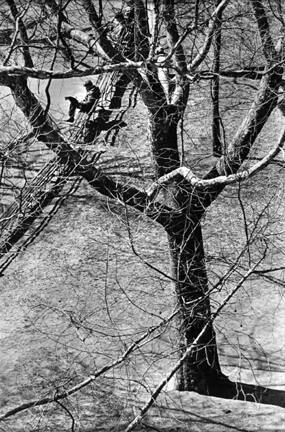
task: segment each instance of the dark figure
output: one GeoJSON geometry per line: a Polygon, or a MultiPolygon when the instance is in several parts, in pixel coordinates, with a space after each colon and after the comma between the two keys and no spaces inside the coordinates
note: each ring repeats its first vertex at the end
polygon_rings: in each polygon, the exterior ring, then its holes
{"type": "Polygon", "coordinates": [[[96,138],[100,135],[101,131],[105,131],[113,129],[120,129],[128,125],[122,120],[113,120],[109,121],[111,111],[103,109],[99,109],[97,117],[94,121],[89,120],[86,124],[86,128],[84,136],[84,142],[87,144],[92,144],[96,138]]]}
{"type": "Polygon", "coordinates": [[[99,87],[93,84],[92,80],[87,80],[84,84],[87,93],[84,99],[80,103],[76,98],[69,96],[65,97],[65,99],[70,101],[69,114],[69,118],[65,121],[72,123],[73,123],[76,110],[77,108],[78,110],[84,113],[89,113],[93,107],[95,103],[100,97],[101,95],[99,87]]]}

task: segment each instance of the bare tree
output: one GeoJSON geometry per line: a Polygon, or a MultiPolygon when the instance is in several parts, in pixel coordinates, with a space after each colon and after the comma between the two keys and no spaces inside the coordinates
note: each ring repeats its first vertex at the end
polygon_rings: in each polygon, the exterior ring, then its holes
{"type": "MultiPolygon", "coordinates": [[[[285,136],[281,125],[279,136],[272,145],[264,145],[260,160],[251,166],[247,163],[260,145],[258,139],[265,127],[271,128],[272,114],[282,98],[284,51],[284,10],[280,2],[255,0],[245,2],[225,0],[176,2],[172,0],[110,2],[74,1],[32,1],[27,4],[8,0],[3,4],[1,38],[6,46],[0,73],[0,85],[9,89],[15,105],[28,121],[31,135],[56,154],[61,164],[68,167],[69,172],[83,178],[101,194],[141,213],[162,226],[167,234],[171,260],[171,280],[174,285],[178,304],[179,349],[181,360],[177,369],[179,390],[195,390],[203,394],[238,398],[236,386],[221,372],[213,320],[220,311],[211,312],[211,296],[215,286],[208,277],[204,250],[202,222],[206,213],[228,185],[241,183],[267,167],[283,148],[285,136]],[[149,124],[149,145],[151,150],[154,174],[151,180],[140,179],[133,185],[117,176],[108,174],[96,159],[96,163],[90,162],[90,153],[76,147],[80,140],[71,139],[50,112],[52,101],[49,90],[52,81],[85,76],[105,76],[115,73],[115,85],[123,88],[112,92],[108,107],[113,108],[112,97],[123,99],[129,82],[135,87],[147,111],[149,124]],[[208,124],[215,155],[219,156],[204,172],[202,167],[195,173],[190,143],[192,105],[201,97],[206,115],[212,102],[212,118],[208,124]],[[46,81],[45,93],[46,101],[40,102],[30,87],[30,78],[46,81]],[[121,39],[114,37],[112,27],[115,6],[126,16],[120,24],[121,39]],[[255,35],[252,40],[246,39],[245,35],[255,35]]],[[[264,240],[257,252],[253,263],[251,258],[243,271],[249,276],[256,270],[268,248],[264,240]]],[[[252,243],[247,231],[246,251],[252,243]]],[[[216,286],[221,286],[227,277],[226,273],[216,286]]],[[[231,264],[235,270],[238,264],[231,264]]]]}

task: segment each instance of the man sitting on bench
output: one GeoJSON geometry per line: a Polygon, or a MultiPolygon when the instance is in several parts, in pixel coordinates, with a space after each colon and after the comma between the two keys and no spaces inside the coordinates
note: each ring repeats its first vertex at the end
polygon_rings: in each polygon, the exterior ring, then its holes
{"type": "Polygon", "coordinates": [[[85,113],[89,113],[90,111],[93,107],[96,101],[99,100],[101,95],[99,87],[93,84],[92,80],[87,80],[84,84],[87,93],[84,99],[80,102],[75,98],[70,96],[65,97],[65,100],[69,100],[70,104],[69,111],[69,118],[65,121],[72,123],[74,122],[74,118],[76,110],[77,108],[81,112],[85,113]]]}

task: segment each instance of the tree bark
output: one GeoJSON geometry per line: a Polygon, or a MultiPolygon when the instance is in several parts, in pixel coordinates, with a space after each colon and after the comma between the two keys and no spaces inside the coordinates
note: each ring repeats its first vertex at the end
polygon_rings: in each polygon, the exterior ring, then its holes
{"type": "MultiPolygon", "coordinates": [[[[175,281],[175,286],[180,312],[178,320],[179,340],[179,346],[180,356],[190,346],[199,334],[207,321],[211,320],[211,310],[202,234],[200,216],[183,213],[174,217],[171,226],[167,228],[171,255],[173,277],[175,281]]],[[[225,378],[222,374],[218,358],[215,331],[211,323],[191,354],[184,363],[177,376],[177,390],[195,391],[203,394],[213,394],[218,382],[225,378]]]]}
{"type": "Polygon", "coordinates": [[[177,126],[180,118],[178,107],[173,105],[168,105],[164,106],[158,106],[154,109],[150,109],[150,127],[152,150],[157,178],[179,167],[180,165],[180,161],[177,138],[177,126]]]}
{"type": "MultiPolygon", "coordinates": [[[[165,202],[174,209],[170,224],[165,226],[168,236],[172,271],[178,303],[180,310],[178,321],[179,352],[181,356],[198,336],[205,324],[211,317],[211,311],[204,252],[202,231],[200,221],[204,211],[199,202],[197,195],[189,200],[189,192],[182,183],[174,186],[172,190],[168,187],[164,194],[165,202]]],[[[218,382],[225,378],[222,374],[218,358],[215,332],[212,324],[209,324],[207,329],[196,348],[184,363],[177,376],[178,390],[194,391],[204,394],[213,394],[218,382]]],[[[178,106],[168,105],[150,111],[150,125],[152,148],[158,177],[180,167],[180,162],[178,149],[177,132],[178,123],[181,116],[181,110],[178,106]]]]}

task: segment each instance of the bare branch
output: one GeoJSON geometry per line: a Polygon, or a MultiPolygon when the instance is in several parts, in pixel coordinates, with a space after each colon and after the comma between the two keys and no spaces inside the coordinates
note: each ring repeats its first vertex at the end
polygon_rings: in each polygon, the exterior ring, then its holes
{"type": "Polygon", "coordinates": [[[232,297],[240,288],[244,283],[253,273],[260,263],[264,258],[264,255],[253,267],[248,270],[235,287],[228,295],[224,300],[220,306],[213,315],[212,318],[207,321],[198,335],[192,343],[176,363],[175,365],[168,373],[155,389],[151,395],[149,399],[141,409],[139,413],[135,418],[128,426],[125,430],[125,432],[131,432],[141,421],[145,415],[148,411],[153,405],[163,389],[170,380],[174,375],[181,367],[184,362],[190,355],[194,349],[196,349],[199,342],[202,338],[208,327],[219,315],[223,308],[227,305],[229,301],[232,297]]]}
{"type": "Polygon", "coordinates": [[[221,58],[220,60],[221,54],[222,28],[222,22],[223,10],[221,9],[217,16],[216,28],[213,37],[214,52],[213,69],[214,76],[211,85],[212,111],[212,123],[213,155],[217,156],[221,156],[223,153],[223,147],[221,133],[221,119],[219,106],[220,104],[219,97],[220,99],[220,77],[219,77],[221,58]]]}
{"type": "Polygon", "coordinates": [[[42,406],[47,404],[56,402],[66,398],[76,393],[84,388],[96,380],[100,376],[119,365],[131,354],[136,350],[140,349],[141,343],[145,343],[145,339],[148,339],[150,335],[159,330],[163,328],[179,313],[176,309],[170,316],[162,320],[159,324],[148,329],[141,337],[136,340],[124,351],[122,355],[112,362],[104,366],[95,373],[71,388],[60,393],[56,393],[53,397],[46,397],[41,399],[37,399],[27,402],[7,411],[5,414],[0,415],[0,422],[14,415],[24,411],[38,406],[42,406]]]}
{"type": "Polygon", "coordinates": [[[283,149],[285,141],[285,128],[284,128],[276,146],[264,157],[258,162],[250,168],[234,174],[226,176],[221,176],[211,179],[201,179],[196,176],[191,169],[184,167],[180,167],[161,177],[148,189],[147,193],[151,200],[156,195],[161,187],[171,183],[171,182],[185,180],[191,188],[207,190],[209,187],[218,186],[223,186],[243,181],[251,177],[263,169],[269,164],[270,164],[277,154],[283,149]]]}
{"type": "Polygon", "coordinates": [[[175,19],[174,3],[173,0],[163,0],[164,7],[164,11],[163,15],[166,23],[166,27],[168,36],[168,40],[171,51],[170,56],[174,55],[175,61],[176,61],[176,65],[182,74],[186,72],[187,68],[186,60],[183,47],[181,43],[179,43],[179,35],[175,19]]]}
{"type": "Polygon", "coordinates": [[[192,352],[196,347],[206,331],[209,325],[210,321],[208,321],[204,326],[197,337],[195,339],[192,344],[188,347],[183,355],[171,370],[159,384],[156,388],[147,402],[141,409],[139,413],[135,418],[128,426],[125,430],[125,432],[131,432],[141,421],[145,415],[155,402],[158,397],[163,389],[170,380],[180,368],[186,359],[192,352]]]}
{"type": "Polygon", "coordinates": [[[113,199],[117,199],[122,202],[135,208],[141,212],[145,212],[153,219],[162,224],[167,223],[171,210],[169,207],[150,203],[148,195],[144,192],[133,186],[129,185],[124,185],[106,175],[98,168],[91,164],[82,151],[77,151],[64,140],[49,118],[45,113],[34,94],[32,93],[23,79],[14,79],[9,85],[16,103],[22,111],[29,121],[34,130],[35,136],[44,143],[59,156],[61,163],[71,168],[79,175],[86,179],[91,186],[104,195],[113,199]]]}
{"type": "MultiPolygon", "coordinates": [[[[227,150],[227,154],[221,157],[216,164],[206,175],[203,179],[214,179],[222,174],[227,175],[236,173],[241,166],[243,162],[247,157],[257,137],[266,123],[273,110],[277,105],[278,101],[278,90],[283,81],[282,78],[283,69],[278,62],[270,68],[271,70],[269,73],[264,75],[260,82],[259,89],[253,102],[242,122],[236,134],[229,145],[227,150]]],[[[204,198],[203,202],[205,207],[209,206],[222,190],[226,182],[220,184],[216,184],[204,198]]]]}
{"type": "Polygon", "coordinates": [[[8,52],[3,62],[4,67],[9,61],[15,47],[15,43],[18,36],[19,30],[19,22],[24,15],[25,13],[25,9],[21,14],[17,16],[15,23],[15,29],[13,38],[8,52]]]}
{"type": "Polygon", "coordinates": [[[176,84],[175,89],[171,97],[171,103],[176,104],[180,103],[186,104],[188,98],[189,90],[189,84],[186,79],[187,67],[186,59],[183,46],[179,42],[180,38],[175,18],[174,0],[164,0],[163,4],[164,6],[164,13],[163,13],[166,24],[167,35],[168,37],[168,42],[170,49],[170,54],[165,58],[165,63],[167,63],[167,59],[173,56],[175,61],[175,65],[177,70],[176,75],[176,84]]]}
{"type": "Polygon", "coordinates": [[[143,68],[143,62],[134,62],[130,60],[127,60],[121,63],[110,64],[99,66],[92,67],[88,68],[83,71],[79,70],[70,69],[64,72],[52,70],[31,68],[18,66],[0,66],[0,75],[2,74],[6,76],[6,74],[17,76],[29,77],[33,78],[42,79],[50,79],[48,78],[59,79],[81,77],[93,75],[97,75],[109,72],[125,70],[126,71],[131,71],[137,69],[143,68]]]}
{"type": "MultiPolygon", "coordinates": [[[[215,30],[216,16],[226,7],[230,0],[222,0],[218,7],[215,10],[211,16],[211,19],[213,19],[209,28],[207,36],[204,42],[203,48],[201,50],[194,59],[191,64],[187,66],[187,70],[191,72],[201,64],[208,52],[211,46],[211,43],[214,31],[215,30]]],[[[170,52],[165,59],[165,62],[168,62],[176,52],[177,48],[181,45],[189,33],[196,29],[197,25],[196,23],[193,25],[188,25],[182,34],[172,47],[170,52]]]]}
{"type": "Polygon", "coordinates": [[[153,26],[151,34],[150,49],[148,60],[152,59],[155,53],[155,48],[157,47],[159,34],[160,20],[160,10],[159,3],[155,1],[153,7],[152,14],[154,19],[153,20],[153,26]]]}
{"type": "Polygon", "coordinates": [[[194,58],[189,67],[190,70],[193,70],[197,68],[202,62],[205,58],[211,46],[213,37],[216,27],[217,20],[218,20],[221,12],[223,11],[230,1],[231,0],[222,0],[215,10],[211,16],[211,20],[208,30],[208,32],[203,45],[200,51],[195,58],[194,58]]]}
{"type": "Polygon", "coordinates": [[[262,43],[263,51],[265,57],[268,63],[270,64],[276,59],[277,53],[272,39],[268,21],[265,9],[262,0],[251,0],[251,2],[255,15],[262,43]]]}
{"type": "Polygon", "coordinates": [[[120,52],[114,48],[114,47],[107,37],[105,30],[101,25],[101,20],[97,13],[95,8],[91,0],[80,0],[89,18],[90,23],[98,35],[98,42],[96,42],[96,46],[98,51],[106,58],[111,59],[117,62],[121,62],[125,59],[120,52]]]}
{"type": "MultiPolygon", "coordinates": [[[[22,17],[26,12],[29,6],[29,1],[24,10],[21,14],[19,14],[15,3],[14,0],[6,0],[9,6],[14,19],[16,23],[16,33],[17,31],[17,26],[19,29],[20,35],[23,45],[23,55],[25,63],[25,66],[29,67],[33,67],[33,63],[32,58],[29,51],[29,46],[28,48],[29,41],[26,29],[24,24],[22,20],[22,17]]],[[[12,42],[15,42],[14,38],[12,42]]]]}

